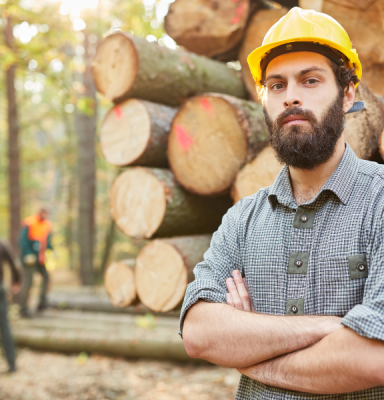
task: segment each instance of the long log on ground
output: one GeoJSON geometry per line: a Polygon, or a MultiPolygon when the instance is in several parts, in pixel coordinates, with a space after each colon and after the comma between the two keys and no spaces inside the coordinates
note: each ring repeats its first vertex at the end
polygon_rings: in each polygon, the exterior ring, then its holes
{"type": "Polygon", "coordinates": [[[24,319],[16,322],[13,326],[13,335],[18,346],[25,346],[36,349],[69,353],[77,353],[82,352],[114,355],[122,357],[160,359],[164,359],[180,361],[195,361],[187,355],[182,342],[177,334],[178,326],[178,320],[174,319],[163,324],[159,318],[154,320],[147,329],[137,318],[120,317],[113,319],[109,319],[94,323],[95,314],[91,314],[91,319],[85,317],[84,313],[79,313],[78,318],[65,318],[62,322],[60,316],[48,318],[39,318],[28,320],[24,319]],[[38,321],[44,322],[45,326],[38,327],[38,321]]]}
{"type": "Polygon", "coordinates": [[[190,96],[210,91],[228,94],[241,98],[245,98],[247,93],[239,73],[222,63],[178,49],[172,50],[154,43],[150,43],[144,39],[121,32],[117,32],[108,36],[100,42],[94,59],[92,63],[92,72],[97,89],[116,104],[127,98],[137,98],[169,105],[178,105],[190,96]]]}
{"type": "MultiPolygon", "coordinates": [[[[112,305],[104,287],[95,288],[83,287],[76,287],[78,288],[62,289],[57,289],[48,293],[48,304],[50,308],[58,310],[71,310],[84,311],[92,313],[101,313],[125,315],[126,314],[144,314],[151,311],[141,303],[134,304],[124,308],[118,308],[112,305]]],[[[167,312],[167,316],[179,317],[179,310],[167,312]]]]}
{"type": "Polygon", "coordinates": [[[360,100],[365,102],[365,109],[359,112],[346,115],[345,132],[345,139],[360,159],[369,159],[374,155],[378,148],[379,137],[384,127],[384,109],[379,99],[369,90],[367,86],[362,83],[360,83],[357,89],[355,99],[360,100]]]}
{"type": "Polygon", "coordinates": [[[185,0],[177,0],[170,5],[168,13],[164,20],[164,28],[168,35],[174,39],[176,43],[197,54],[213,57],[227,52],[233,48],[241,41],[250,10],[250,0],[241,0],[236,2],[232,0],[199,0],[195,1],[185,0]]]}
{"type": "Polygon", "coordinates": [[[256,12],[251,18],[247,26],[243,41],[239,52],[238,57],[242,67],[243,78],[247,88],[253,100],[259,101],[254,80],[250,71],[247,61],[248,55],[256,48],[262,45],[264,37],[273,24],[274,24],[288,12],[287,8],[282,7],[281,9],[263,9],[256,12]]]}
{"type": "Polygon", "coordinates": [[[130,99],[118,105],[117,105],[108,112],[102,124],[100,132],[100,145],[104,156],[109,163],[119,166],[135,165],[159,167],[165,167],[168,165],[167,156],[167,151],[168,137],[171,123],[176,113],[176,108],[141,100],[134,99],[130,99]]]}
{"type": "Polygon", "coordinates": [[[180,108],[173,121],[169,137],[168,148],[169,163],[176,178],[187,190],[200,195],[217,195],[227,191],[234,180],[237,173],[244,163],[251,160],[265,145],[267,138],[267,131],[261,105],[229,96],[209,93],[189,99],[180,108]]]}
{"type": "Polygon", "coordinates": [[[136,260],[135,269],[135,277],[137,290],[140,301],[151,310],[159,312],[165,312],[173,309],[180,304],[183,299],[188,283],[194,280],[193,269],[197,263],[203,261],[203,256],[209,247],[211,238],[211,235],[201,235],[197,236],[177,237],[167,239],[157,239],[147,244],[139,253],[136,260]]]}
{"type": "Polygon", "coordinates": [[[114,261],[109,264],[104,275],[104,286],[112,304],[116,307],[122,308],[131,305],[136,298],[137,294],[133,269],[134,265],[134,260],[122,260],[120,261],[114,261]]]}
{"type": "Polygon", "coordinates": [[[235,203],[244,197],[249,196],[257,192],[262,188],[272,185],[283,165],[277,160],[274,150],[269,145],[259,153],[254,160],[248,163],[241,169],[237,175],[231,190],[231,196],[235,203]]]}
{"type": "Polygon", "coordinates": [[[111,214],[120,230],[125,234],[135,238],[170,237],[176,235],[187,235],[212,233],[217,229],[223,216],[231,205],[230,196],[223,196],[216,198],[209,198],[192,194],[183,189],[176,181],[173,174],[168,170],[162,169],[135,167],[126,170],[115,179],[110,191],[110,200],[111,214]]]}

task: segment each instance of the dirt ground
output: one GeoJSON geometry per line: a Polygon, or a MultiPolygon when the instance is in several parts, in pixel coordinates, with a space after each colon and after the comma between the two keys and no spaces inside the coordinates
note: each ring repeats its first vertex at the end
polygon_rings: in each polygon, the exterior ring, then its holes
{"type": "Polygon", "coordinates": [[[0,400],[179,400],[227,400],[234,399],[240,375],[234,370],[213,366],[205,366],[189,365],[167,362],[140,360],[134,361],[96,355],[88,356],[83,353],[76,355],[67,355],[52,353],[41,353],[26,349],[18,349],[18,371],[13,374],[4,374],[7,368],[5,360],[1,356],[0,363],[0,400]]]}

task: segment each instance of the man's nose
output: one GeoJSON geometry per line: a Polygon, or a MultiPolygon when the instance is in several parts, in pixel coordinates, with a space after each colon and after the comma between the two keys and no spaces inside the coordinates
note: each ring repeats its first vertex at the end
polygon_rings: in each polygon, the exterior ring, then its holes
{"type": "Polygon", "coordinates": [[[288,85],[287,89],[285,94],[286,94],[284,101],[284,106],[285,108],[300,107],[302,106],[302,102],[301,97],[299,92],[295,86],[293,85],[288,85]]]}

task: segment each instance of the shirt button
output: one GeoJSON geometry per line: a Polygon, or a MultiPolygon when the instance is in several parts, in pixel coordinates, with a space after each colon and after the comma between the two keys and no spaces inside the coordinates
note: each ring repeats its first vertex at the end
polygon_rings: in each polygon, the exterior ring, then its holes
{"type": "Polygon", "coordinates": [[[296,305],[292,305],[294,306],[291,306],[291,312],[295,314],[298,312],[298,307],[296,305]]]}
{"type": "Polygon", "coordinates": [[[304,223],[308,221],[308,217],[304,214],[300,217],[300,220],[304,223]]]}
{"type": "Polygon", "coordinates": [[[357,266],[358,270],[361,272],[365,271],[366,267],[365,264],[361,263],[360,262],[357,266]]]}
{"type": "Polygon", "coordinates": [[[295,265],[298,267],[301,267],[302,265],[302,261],[299,259],[295,261],[295,265]]]}

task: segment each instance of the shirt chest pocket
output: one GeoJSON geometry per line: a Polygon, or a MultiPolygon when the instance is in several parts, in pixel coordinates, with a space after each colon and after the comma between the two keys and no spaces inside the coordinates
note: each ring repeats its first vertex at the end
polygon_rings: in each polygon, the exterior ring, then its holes
{"type": "Polygon", "coordinates": [[[320,283],[319,302],[322,307],[322,313],[330,315],[343,316],[356,305],[362,303],[363,299],[365,284],[368,274],[369,269],[365,254],[344,256],[325,258],[320,261],[320,283]]]}

